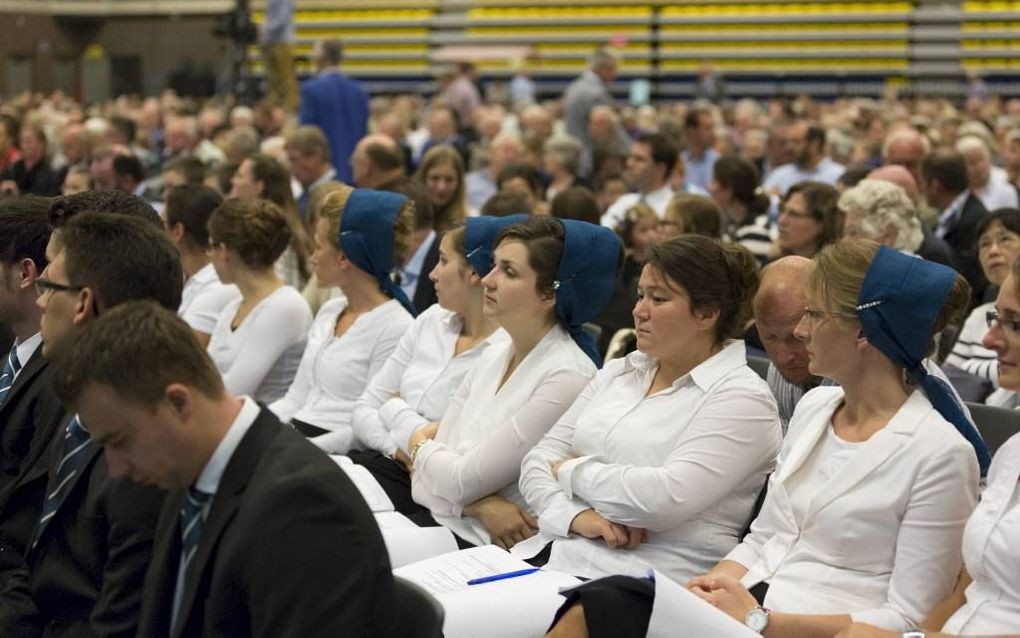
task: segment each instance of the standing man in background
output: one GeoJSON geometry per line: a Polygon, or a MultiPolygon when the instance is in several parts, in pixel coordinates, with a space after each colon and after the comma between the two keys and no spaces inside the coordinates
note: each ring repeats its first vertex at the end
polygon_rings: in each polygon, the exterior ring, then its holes
{"type": "Polygon", "coordinates": [[[297,109],[298,93],[292,48],[295,32],[293,19],[294,11],[294,0],[265,0],[265,21],[260,34],[260,41],[264,63],[266,68],[267,96],[272,104],[281,106],[289,113],[294,113],[297,109]]]}
{"type": "Polygon", "coordinates": [[[353,179],[350,159],[358,141],[366,135],[369,112],[369,98],[361,84],[341,73],[339,67],[342,57],[342,46],[338,39],[317,42],[313,55],[318,72],[317,76],[301,83],[300,124],[320,127],[329,143],[334,168],[342,181],[350,185],[353,179]]]}

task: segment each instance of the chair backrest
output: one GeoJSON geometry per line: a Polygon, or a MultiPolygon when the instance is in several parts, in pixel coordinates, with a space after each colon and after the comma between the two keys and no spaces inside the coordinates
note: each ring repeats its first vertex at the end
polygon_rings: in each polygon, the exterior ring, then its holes
{"type": "Polygon", "coordinates": [[[748,355],[747,358],[747,365],[753,370],[763,379],[767,380],[767,374],[770,363],[769,359],[752,355],[748,355]]]}
{"type": "Polygon", "coordinates": [[[1006,409],[999,407],[967,402],[967,406],[976,425],[990,452],[994,456],[996,450],[1012,436],[1020,431],[1020,411],[1006,409]]]}
{"type": "Polygon", "coordinates": [[[418,585],[402,578],[394,576],[394,584],[396,619],[394,635],[403,638],[443,638],[444,609],[436,599],[418,585]]]}

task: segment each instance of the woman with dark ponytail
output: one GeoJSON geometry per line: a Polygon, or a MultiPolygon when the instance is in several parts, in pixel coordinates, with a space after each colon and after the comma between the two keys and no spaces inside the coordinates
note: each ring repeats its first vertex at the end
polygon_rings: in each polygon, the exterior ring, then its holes
{"type": "Polygon", "coordinates": [[[552,541],[548,568],[589,578],[613,574],[645,575],[651,567],[682,581],[711,567],[736,546],[767,476],[772,470],[782,437],[776,404],[765,382],[747,366],[743,335],[758,281],[756,260],[745,248],[699,235],[683,235],[651,247],[638,284],[638,300],[633,310],[638,351],[612,361],[591,381],[576,402],[522,462],[520,490],[538,516],[540,536],[528,542],[536,553],[552,541]]]}
{"type": "Polygon", "coordinates": [[[763,264],[768,261],[774,240],[778,237],[778,228],[767,218],[770,201],[760,185],[760,175],[754,165],[746,159],[733,155],[726,155],[715,162],[712,177],[708,189],[712,197],[724,212],[727,235],[732,241],[746,247],[763,264]]]}

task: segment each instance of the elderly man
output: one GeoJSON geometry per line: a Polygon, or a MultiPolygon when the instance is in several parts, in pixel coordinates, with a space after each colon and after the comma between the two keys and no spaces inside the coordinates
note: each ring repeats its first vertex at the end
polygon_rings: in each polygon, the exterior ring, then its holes
{"type": "Polygon", "coordinates": [[[398,145],[391,137],[381,134],[374,134],[365,137],[356,145],[351,157],[352,174],[355,185],[361,188],[380,190],[389,190],[391,186],[401,181],[404,177],[403,153],[398,145]]]}
{"type": "Polygon", "coordinates": [[[524,147],[520,137],[513,133],[504,132],[497,135],[490,144],[488,156],[489,162],[488,166],[471,172],[466,175],[465,182],[468,205],[475,210],[480,210],[487,200],[498,192],[497,179],[499,174],[505,166],[520,161],[524,153],[524,147]]]}
{"type": "Polygon", "coordinates": [[[614,100],[608,86],[615,80],[617,73],[617,58],[609,49],[599,48],[593,54],[589,63],[589,68],[571,83],[564,94],[564,117],[567,133],[580,140],[591,151],[591,141],[588,134],[588,123],[592,109],[599,105],[612,105],[614,100]]]}
{"type": "Polygon", "coordinates": [[[800,321],[807,303],[805,290],[812,261],[806,258],[797,256],[788,256],[771,263],[762,271],[759,287],[753,301],[754,316],[759,336],[770,360],[767,378],[769,386],[777,401],[784,435],[797,403],[804,393],[820,384],[823,380],[812,375],[808,370],[808,355],[805,345],[794,336],[794,330],[800,321]]]}
{"type": "Polygon", "coordinates": [[[882,148],[882,157],[883,165],[888,166],[896,165],[901,166],[909,171],[916,184],[922,183],[921,165],[931,150],[931,145],[927,137],[912,128],[901,128],[887,135],[882,148]]]}
{"type": "Polygon", "coordinates": [[[968,184],[971,192],[982,201],[986,209],[992,211],[1001,208],[1016,208],[1018,204],[1018,196],[1016,188],[1000,177],[993,175],[990,149],[984,140],[976,136],[965,136],[959,140],[956,146],[956,151],[963,157],[966,164],[968,184]]]}
{"type": "Polygon", "coordinates": [[[337,173],[331,162],[331,151],[325,136],[318,127],[308,125],[299,127],[287,135],[284,146],[287,157],[287,162],[293,178],[300,185],[300,191],[297,197],[297,203],[300,214],[304,217],[307,213],[307,209],[310,192],[314,187],[337,178],[337,173]]]}

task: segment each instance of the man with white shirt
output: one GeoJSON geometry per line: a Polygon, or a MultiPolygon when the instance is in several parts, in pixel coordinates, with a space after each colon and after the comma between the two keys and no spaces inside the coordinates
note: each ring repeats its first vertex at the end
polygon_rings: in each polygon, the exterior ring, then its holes
{"type": "Polygon", "coordinates": [[[36,301],[35,281],[48,264],[45,252],[50,233],[47,217],[49,202],[43,198],[26,196],[0,200],[0,320],[10,325],[16,339],[12,348],[2,353],[3,359],[0,363],[0,494],[4,494],[8,485],[35,463],[45,446],[39,443],[47,440],[59,423],[64,413],[61,403],[53,394],[49,384],[49,368],[41,349],[42,337],[39,330],[40,314],[36,301]]]}
{"type": "Polygon", "coordinates": [[[304,219],[307,215],[307,208],[311,191],[320,184],[337,179],[337,172],[331,163],[332,156],[329,144],[321,129],[311,125],[302,125],[286,136],[284,147],[293,180],[297,182],[295,197],[299,212],[304,219]]]}
{"type": "Polygon", "coordinates": [[[714,111],[707,107],[695,107],[685,115],[684,126],[686,141],[686,148],[681,155],[686,171],[686,183],[694,185],[703,191],[707,191],[709,183],[712,179],[712,172],[714,164],[719,156],[714,147],[716,140],[714,111]]]}
{"type": "Polygon", "coordinates": [[[677,147],[671,138],[661,133],[646,133],[639,136],[634,142],[626,159],[625,178],[630,188],[636,191],[619,197],[609,208],[602,218],[601,223],[605,226],[614,227],[620,223],[629,209],[639,203],[645,203],[663,219],[668,204],[674,195],[670,180],[679,155],[677,147]]]}
{"type": "Polygon", "coordinates": [[[165,222],[167,230],[180,253],[182,268],[186,277],[178,314],[192,329],[203,348],[208,345],[217,320],[224,307],[241,295],[236,285],[221,283],[207,253],[209,237],[207,225],[213,212],[224,199],[213,189],[203,185],[188,184],[172,188],[168,193],[165,214],[165,222]]]}
{"type": "Polygon", "coordinates": [[[143,601],[138,633],[145,636],[240,635],[390,635],[395,610],[393,584],[387,552],[371,512],[343,471],[297,432],[283,426],[272,413],[248,398],[226,392],[215,366],[179,318],[153,303],[124,303],[95,321],[57,364],[58,391],[90,427],[94,442],[103,446],[110,474],[170,489],[156,526],[155,541],[142,593],[143,601]],[[151,373],[140,376],[123,363],[129,359],[151,373]]]}
{"type": "Polygon", "coordinates": [[[783,196],[792,185],[805,181],[818,181],[834,186],[845,170],[844,166],[837,163],[826,156],[826,133],[822,128],[803,119],[788,128],[783,142],[794,158],[793,162],[775,168],[768,176],[763,185],[766,191],[775,196],[783,196]]]}
{"type": "Polygon", "coordinates": [[[987,210],[992,211],[1002,208],[1016,208],[1018,204],[1018,196],[1016,188],[1009,183],[1004,171],[1000,168],[997,175],[991,161],[991,152],[985,141],[976,136],[965,136],[957,142],[956,151],[962,155],[966,164],[969,190],[981,200],[987,210]]]}

